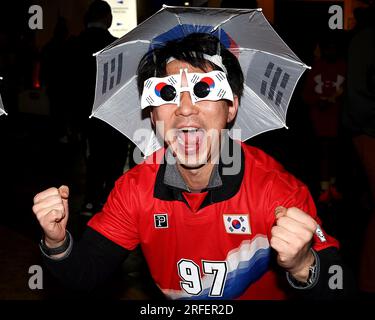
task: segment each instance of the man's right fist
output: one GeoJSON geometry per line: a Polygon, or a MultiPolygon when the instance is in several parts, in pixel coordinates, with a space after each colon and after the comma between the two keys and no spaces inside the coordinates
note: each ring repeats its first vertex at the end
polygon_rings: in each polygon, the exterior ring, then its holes
{"type": "Polygon", "coordinates": [[[32,209],[38,220],[44,232],[45,236],[44,240],[46,245],[51,248],[59,247],[64,242],[66,235],[66,227],[68,219],[68,206],[69,188],[63,185],[59,188],[50,188],[39,193],[34,198],[34,204],[32,209]]]}

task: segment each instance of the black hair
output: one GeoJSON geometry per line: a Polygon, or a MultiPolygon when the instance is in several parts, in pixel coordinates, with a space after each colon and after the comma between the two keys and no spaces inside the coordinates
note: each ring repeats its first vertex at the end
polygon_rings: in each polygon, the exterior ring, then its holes
{"type": "MultiPolygon", "coordinates": [[[[218,37],[205,33],[192,33],[185,37],[167,42],[163,45],[155,48],[146,53],[142,58],[138,66],[137,75],[137,83],[139,94],[142,96],[144,81],[151,77],[162,77],[167,76],[166,71],[167,60],[172,57],[176,59],[187,63],[204,71],[208,71],[206,66],[210,66],[214,70],[224,71],[221,68],[204,58],[203,54],[212,55],[217,54],[219,41],[218,37]]],[[[234,94],[240,99],[243,92],[243,84],[244,80],[243,73],[238,60],[233,54],[220,43],[220,54],[222,58],[222,62],[227,70],[227,78],[230,86],[234,94]]]]}

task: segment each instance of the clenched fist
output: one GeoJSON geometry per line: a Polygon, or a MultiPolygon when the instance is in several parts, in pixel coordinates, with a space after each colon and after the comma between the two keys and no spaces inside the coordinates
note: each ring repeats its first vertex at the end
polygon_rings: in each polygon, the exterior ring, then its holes
{"type": "Polygon", "coordinates": [[[271,246],[277,253],[277,261],[279,265],[285,269],[296,279],[303,282],[307,280],[309,275],[309,268],[314,262],[314,257],[310,249],[313,236],[317,228],[317,223],[312,217],[301,210],[294,207],[287,209],[283,207],[279,207],[275,209],[276,219],[276,224],[272,227],[271,234],[272,236],[270,242],[271,246]]]}
{"type": "Polygon", "coordinates": [[[59,247],[64,242],[66,235],[66,227],[68,219],[68,204],[69,188],[63,185],[59,188],[50,188],[39,193],[34,198],[33,211],[37,218],[44,232],[45,237],[44,240],[46,245],[51,248],[59,247]]]}

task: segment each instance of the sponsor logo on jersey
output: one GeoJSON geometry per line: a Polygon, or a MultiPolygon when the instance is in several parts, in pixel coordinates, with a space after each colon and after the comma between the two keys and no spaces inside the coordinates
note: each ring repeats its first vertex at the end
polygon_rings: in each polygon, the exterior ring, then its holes
{"type": "Polygon", "coordinates": [[[236,234],[251,234],[251,229],[249,221],[249,215],[247,214],[224,214],[223,217],[225,228],[227,232],[227,233],[236,234]]]}
{"type": "Polygon", "coordinates": [[[323,232],[320,226],[318,224],[315,234],[317,235],[321,242],[325,242],[327,241],[323,232]]]}
{"type": "Polygon", "coordinates": [[[157,213],[159,214],[154,214],[154,224],[155,228],[168,228],[168,216],[169,215],[165,214],[157,213]]]}

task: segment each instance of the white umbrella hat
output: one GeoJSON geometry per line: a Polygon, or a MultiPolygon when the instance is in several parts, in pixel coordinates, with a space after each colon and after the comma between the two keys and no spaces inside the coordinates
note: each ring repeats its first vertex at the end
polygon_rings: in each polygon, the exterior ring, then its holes
{"type": "Polygon", "coordinates": [[[238,9],[187,7],[173,7],[164,5],[163,8],[125,35],[96,54],[97,64],[97,72],[95,98],[92,115],[106,122],[121,132],[134,142],[146,157],[163,146],[163,142],[158,140],[153,130],[149,117],[141,109],[141,103],[137,87],[137,68],[141,59],[149,50],[169,41],[184,37],[195,32],[212,34],[219,38],[222,44],[238,58],[244,75],[244,90],[237,116],[229,134],[240,128],[242,142],[265,131],[286,127],[286,116],[289,103],[299,79],[308,66],[303,63],[278,35],[266,19],[260,9],[238,9]]]}

